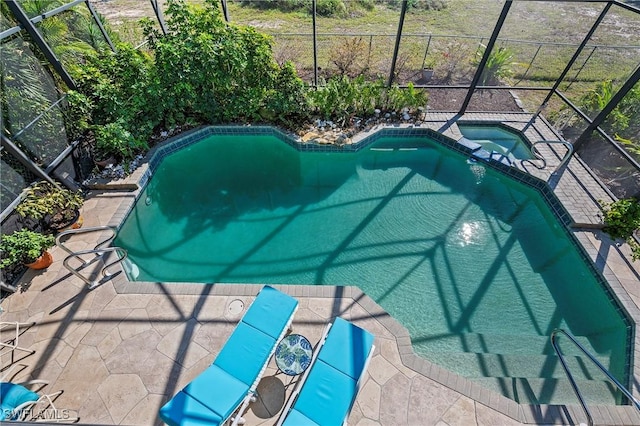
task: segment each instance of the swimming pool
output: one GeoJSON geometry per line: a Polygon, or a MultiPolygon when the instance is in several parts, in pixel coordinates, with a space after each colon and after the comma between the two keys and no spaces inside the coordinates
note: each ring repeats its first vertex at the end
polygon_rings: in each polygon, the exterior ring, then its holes
{"type": "Polygon", "coordinates": [[[458,128],[464,137],[482,146],[482,148],[489,152],[495,152],[505,156],[512,162],[517,160],[534,159],[530,149],[522,136],[514,131],[509,130],[497,125],[491,125],[469,124],[458,123],[458,128]]]}
{"type": "MultiPolygon", "coordinates": [[[[136,280],[145,281],[357,285],[410,331],[415,352],[431,361],[521,402],[558,403],[574,402],[547,339],[555,327],[564,327],[580,338],[620,380],[624,382],[630,330],[565,231],[535,189],[509,180],[486,165],[468,160],[425,137],[383,137],[358,152],[300,152],[273,136],[233,136],[215,135],[185,148],[162,160],[120,230],[115,244],[126,248],[139,273],[136,280]]],[[[569,356],[589,397],[600,403],[615,403],[619,401],[580,357],[569,356]]]]}

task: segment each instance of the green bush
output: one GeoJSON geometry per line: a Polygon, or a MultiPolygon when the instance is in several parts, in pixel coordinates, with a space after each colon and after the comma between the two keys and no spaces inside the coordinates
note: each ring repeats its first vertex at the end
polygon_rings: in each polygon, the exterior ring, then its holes
{"type": "Polygon", "coordinates": [[[9,234],[0,236],[0,251],[2,255],[2,259],[0,262],[0,268],[5,269],[16,265],[32,263],[37,259],[49,248],[55,244],[55,236],[43,234],[26,229],[22,229],[9,234]]]}
{"type": "MultiPolygon", "coordinates": [[[[495,84],[499,83],[500,79],[509,77],[514,74],[512,67],[517,64],[513,60],[514,54],[510,49],[503,47],[494,47],[494,48],[489,55],[479,82],[480,85],[495,84]]],[[[478,66],[486,50],[486,46],[481,45],[481,49],[478,50],[473,64],[474,66],[478,66]]]]}
{"type": "Polygon", "coordinates": [[[425,92],[414,88],[411,83],[405,90],[395,86],[386,89],[383,81],[371,82],[365,80],[363,75],[351,80],[346,76],[331,78],[325,85],[310,93],[311,100],[316,113],[326,119],[337,121],[345,120],[353,115],[362,117],[372,115],[376,108],[383,110],[394,111],[398,112],[404,108],[416,108],[427,104],[427,96],[425,92]]]}
{"type": "Polygon", "coordinates": [[[634,260],[640,259],[640,247],[633,237],[634,233],[640,229],[640,201],[634,198],[621,199],[611,203],[601,203],[603,207],[603,211],[604,231],[608,233],[613,239],[625,239],[632,249],[632,256],[634,260]]]}
{"type": "Polygon", "coordinates": [[[316,11],[318,15],[323,16],[344,16],[347,9],[345,3],[341,0],[317,0],[316,5],[316,11]]]}
{"type": "Polygon", "coordinates": [[[71,90],[67,92],[66,97],[67,106],[63,113],[67,135],[71,140],[75,140],[79,138],[89,129],[92,117],[94,106],[91,100],[83,94],[76,91],[71,90]]]}
{"type": "Polygon", "coordinates": [[[298,115],[305,110],[305,98],[301,93],[301,82],[290,65],[281,69],[273,58],[270,38],[257,32],[253,28],[228,24],[224,21],[216,1],[206,0],[203,7],[190,6],[181,0],[169,0],[166,12],[168,35],[163,35],[147,20],[144,24],[144,31],[155,58],[155,68],[154,79],[158,86],[154,90],[157,104],[163,106],[163,122],[166,129],[183,122],[190,117],[198,121],[212,123],[255,120],[262,117],[261,112],[270,111],[280,121],[298,115]],[[285,91],[276,97],[273,93],[275,89],[285,91]]]}
{"type": "MultiPolygon", "coordinates": [[[[628,138],[640,136],[640,124],[636,118],[640,115],[640,82],[634,86],[611,112],[606,118],[602,125],[605,130],[610,133],[619,133],[623,138],[628,138]]],[[[617,90],[611,80],[607,80],[599,83],[591,90],[586,93],[579,101],[579,105],[587,115],[593,118],[610,102],[617,90]]]]}
{"type": "Polygon", "coordinates": [[[103,125],[118,121],[139,140],[147,140],[161,120],[162,104],[155,95],[154,66],[151,56],[126,43],[120,43],[116,46],[118,51],[114,53],[109,50],[102,50],[96,54],[89,56],[85,62],[70,67],[70,71],[76,82],[79,92],[86,96],[94,107],[92,117],[94,125],[103,125]]]}
{"type": "Polygon", "coordinates": [[[110,123],[102,126],[97,126],[94,130],[96,142],[96,159],[106,159],[113,157],[118,160],[130,161],[134,159],[136,155],[142,152],[148,148],[147,144],[143,141],[136,139],[129,131],[125,129],[121,122],[110,123]]]}
{"type": "Polygon", "coordinates": [[[276,76],[273,89],[266,92],[261,117],[273,122],[286,124],[291,127],[296,127],[300,120],[308,117],[309,110],[308,89],[307,85],[297,76],[295,69],[292,63],[288,62],[281,67],[276,76]]]}

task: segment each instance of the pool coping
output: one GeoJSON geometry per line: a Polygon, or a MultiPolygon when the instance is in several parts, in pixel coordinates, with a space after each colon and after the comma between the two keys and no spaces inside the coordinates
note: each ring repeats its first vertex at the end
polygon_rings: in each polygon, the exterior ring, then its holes
{"type": "MultiPolygon", "coordinates": [[[[402,362],[406,367],[518,421],[529,424],[542,423],[569,423],[583,416],[583,409],[578,405],[548,405],[520,404],[459,375],[442,368],[414,354],[408,330],[357,287],[351,286],[278,285],[274,286],[295,297],[333,298],[339,288],[344,297],[350,297],[384,325],[396,338],[402,362]]],[[[354,152],[382,137],[402,132],[403,136],[428,136],[464,155],[474,155],[474,148],[457,142],[454,138],[428,128],[417,128],[411,125],[378,126],[353,138],[353,144],[345,146],[307,144],[296,141],[297,137],[270,126],[208,126],[197,128],[167,140],[155,147],[148,153],[142,166],[126,179],[116,183],[115,189],[137,190],[136,196],[123,199],[108,225],[119,228],[135,204],[140,193],[164,157],[213,134],[271,134],[302,151],[354,152]]],[[[582,255],[598,276],[604,278],[604,287],[616,306],[624,308],[622,315],[636,325],[640,323],[640,311],[608,265],[599,265],[604,269],[600,271],[594,266],[598,259],[598,250],[590,241],[570,229],[572,222],[570,215],[554,194],[546,181],[530,175],[491,156],[481,155],[476,159],[491,165],[494,169],[538,190],[558,219],[563,223],[568,234],[582,255]],[[548,199],[556,200],[553,204],[548,199]]],[[[203,283],[176,283],[130,282],[123,273],[112,279],[117,294],[144,294],[199,295],[203,293],[203,283]]],[[[640,424],[640,413],[631,406],[602,406],[589,404],[589,408],[597,424],[640,424]]],[[[253,296],[263,284],[236,284],[210,283],[207,295],[234,296],[253,296]]],[[[640,376],[640,338],[632,327],[629,337],[631,341],[629,359],[631,376],[629,381],[632,394],[636,397],[640,395],[633,379],[640,376]]]]}

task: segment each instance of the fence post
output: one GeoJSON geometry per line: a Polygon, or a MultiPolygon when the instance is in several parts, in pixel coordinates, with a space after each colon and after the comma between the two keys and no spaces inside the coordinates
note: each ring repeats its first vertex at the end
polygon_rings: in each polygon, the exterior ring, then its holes
{"type": "Polygon", "coordinates": [[[422,68],[424,68],[426,60],[426,58],[428,55],[429,50],[432,36],[432,34],[429,34],[428,36],[427,43],[425,51],[423,58],[422,64],[422,68]]]}

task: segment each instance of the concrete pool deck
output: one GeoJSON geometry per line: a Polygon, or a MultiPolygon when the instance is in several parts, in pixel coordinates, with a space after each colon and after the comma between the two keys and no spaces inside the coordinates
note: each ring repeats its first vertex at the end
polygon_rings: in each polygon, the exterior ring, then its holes
{"type": "MultiPolygon", "coordinates": [[[[2,321],[37,322],[20,336],[19,345],[36,351],[30,357],[17,351],[13,363],[7,350],[0,351],[3,371],[12,364],[24,366],[13,378],[15,382],[37,377],[50,381],[44,391],[64,390],[55,406],[78,415],[82,424],[159,424],[157,413],[159,407],[210,364],[242,314],[233,310],[233,301],[240,300],[248,307],[261,285],[202,285],[155,283],[143,285],[127,282],[121,274],[90,292],[83,282],[62,267],[63,251],[53,248],[55,263],[44,272],[28,271],[20,281],[24,289],[2,300],[2,321]]],[[[376,337],[376,352],[349,419],[350,425],[507,425],[527,423],[548,424],[577,424],[586,420],[580,406],[538,406],[518,404],[424,361],[413,354],[407,331],[356,287],[276,286],[300,300],[300,307],[294,319],[294,330],[317,342],[326,323],[338,316],[348,319],[372,332],[376,337]]],[[[598,200],[609,198],[578,160],[572,158],[568,168],[550,184],[577,224],[573,231],[631,316],[639,322],[640,290],[640,265],[631,263],[628,246],[617,245],[597,228],[598,200]]],[[[83,207],[84,227],[119,224],[135,199],[135,192],[111,190],[90,192],[83,207]]],[[[247,415],[247,424],[275,424],[279,399],[266,396],[278,396],[290,378],[277,373],[272,360],[264,381],[264,400],[253,403],[247,415]]],[[[597,424],[640,425],[640,415],[631,407],[594,407],[590,408],[597,424]]],[[[523,114],[465,114],[464,120],[492,120],[523,128],[527,121],[523,114]]],[[[456,136],[451,114],[430,114],[424,125],[456,136]]],[[[77,250],[93,248],[100,234],[80,234],[69,239],[69,246],[77,250]]],[[[640,346],[637,335],[635,341],[632,391],[638,396],[640,346]]],[[[541,139],[553,138],[551,130],[542,121],[527,129],[541,139]]],[[[550,172],[532,170],[548,182],[550,172]]]]}

